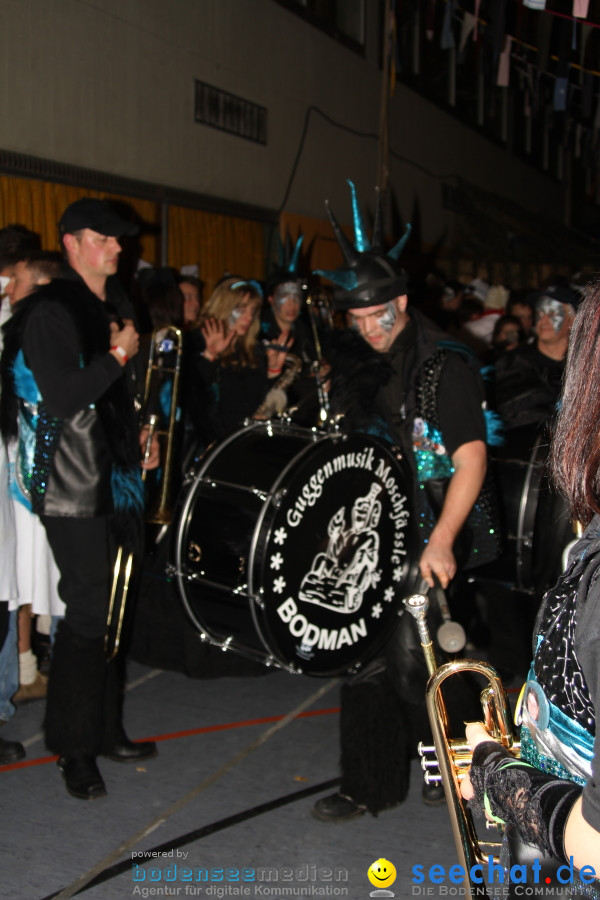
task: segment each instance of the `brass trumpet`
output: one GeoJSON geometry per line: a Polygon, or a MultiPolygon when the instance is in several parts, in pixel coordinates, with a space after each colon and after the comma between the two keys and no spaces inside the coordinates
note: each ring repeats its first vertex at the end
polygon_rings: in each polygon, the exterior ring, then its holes
{"type": "Polygon", "coordinates": [[[502,682],[493,667],[485,662],[467,659],[450,662],[438,667],[426,619],[429,600],[423,595],[417,594],[404,599],[404,605],[416,621],[429,675],[426,693],[426,705],[434,741],[434,747],[419,746],[426,783],[441,781],[444,787],[458,859],[464,869],[473,893],[486,893],[481,884],[472,881],[470,874],[472,866],[486,862],[489,855],[494,856],[496,862],[500,843],[496,841],[485,841],[478,838],[472,816],[460,791],[460,782],[467,773],[471,762],[471,751],[464,737],[457,739],[450,737],[448,715],[441,689],[447,678],[459,673],[474,672],[484,677],[489,682],[482,692],[481,699],[485,726],[493,738],[517,755],[521,745],[514,740],[510,707],[502,682]],[[429,770],[439,766],[439,775],[429,770]]]}

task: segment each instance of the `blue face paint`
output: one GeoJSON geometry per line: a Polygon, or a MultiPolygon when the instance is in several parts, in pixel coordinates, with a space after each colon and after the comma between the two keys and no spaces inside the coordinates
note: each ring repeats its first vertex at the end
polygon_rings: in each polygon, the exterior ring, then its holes
{"type": "Polygon", "coordinates": [[[566,309],[564,304],[550,297],[542,297],[536,304],[536,323],[539,322],[544,315],[550,319],[553,328],[556,333],[560,331],[566,315],[566,309]]]}

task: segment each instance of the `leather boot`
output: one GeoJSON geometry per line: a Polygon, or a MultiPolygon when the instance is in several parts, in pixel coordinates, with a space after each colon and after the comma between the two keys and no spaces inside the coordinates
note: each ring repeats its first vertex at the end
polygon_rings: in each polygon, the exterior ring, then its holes
{"type": "Polygon", "coordinates": [[[8,765],[19,761],[27,756],[25,750],[21,743],[15,741],[11,741],[0,738],[0,765],[8,765]]]}
{"type": "Polygon", "coordinates": [[[151,741],[132,742],[127,736],[122,723],[123,697],[123,685],[124,679],[121,675],[122,661],[118,658],[108,663],[105,684],[103,708],[103,731],[101,748],[100,753],[115,762],[136,762],[156,756],[158,751],[155,742],[151,741]]]}
{"type": "Polygon", "coordinates": [[[103,638],[86,638],[74,632],[62,621],[57,630],[49,675],[44,725],[46,744],[49,750],[59,755],[58,765],[69,793],[73,796],[84,799],[94,799],[107,793],[95,761],[101,747],[104,691],[106,672],[103,638]]]}

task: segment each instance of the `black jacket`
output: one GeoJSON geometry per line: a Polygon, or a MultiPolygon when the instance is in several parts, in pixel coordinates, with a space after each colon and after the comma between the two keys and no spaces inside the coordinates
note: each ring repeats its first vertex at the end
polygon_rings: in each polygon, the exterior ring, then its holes
{"type": "Polygon", "coordinates": [[[7,325],[3,358],[3,430],[5,434],[14,433],[16,420],[12,373],[17,352],[21,350],[40,391],[32,488],[32,508],[40,515],[84,517],[104,515],[123,510],[141,511],[143,497],[139,472],[138,432],[132,385],[129,375],[110,353],[110,320],[131,315],[131,308],[117,281],[110,278],[107,283],[107,302],[101,301],[72,269],[65,267],[60,277],[21,302],[7,325]]]}

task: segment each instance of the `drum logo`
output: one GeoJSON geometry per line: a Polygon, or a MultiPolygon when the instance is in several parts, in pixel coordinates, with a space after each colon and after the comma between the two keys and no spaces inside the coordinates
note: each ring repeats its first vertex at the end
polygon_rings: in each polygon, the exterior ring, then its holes
{"type": "Polygon", "coordinates": [[[376,499],[382,489],[377,483],[373,483],[367,496],[358,498],[354,501],[348,527],[346,520],[345,507],[341,507],[330,520],[328,526],[329,543],[326,551],[315,556],[311,568],[302,581],[298,596],[300,600],[312,603],[343,613],[354,613],[362,606],[364,592],[371,586],[375,586],[381,577],[381,572],[377,569],[379,558],[379,537],[376,529],[380,519],[382,506],[380,501],[376,499]]]}
{"type": "Polygon", "coordinates": [[[332,456],[295,483],[278,511],[271,534],[272,549],[267,556],[269,571],[266,582],[272,595],[278,595],[275,609],[280,639],[282,625],[294,643],[294,655],[308,661],[335,651],[349,658],[389,628],[396,615],[396,605],[405,578],[409,539],[409,517],[408,498],[401,485],[401,473],[389,456],[378,457],[375,448],[367,444],[352,452],[332,456]]]}

